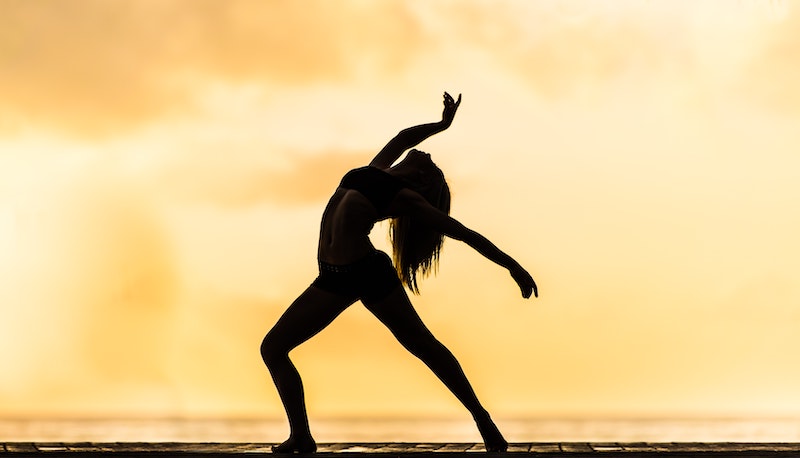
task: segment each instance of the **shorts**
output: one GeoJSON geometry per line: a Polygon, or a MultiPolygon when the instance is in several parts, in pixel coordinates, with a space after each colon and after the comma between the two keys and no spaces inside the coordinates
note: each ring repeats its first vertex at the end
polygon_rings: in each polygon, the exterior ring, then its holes
{"type": "Polygon", "coordinates": [[[319,261],[319,275],[311,284],[316,287],[355,300],[359,299],[366,303],[379,301],[384,298],[397,287],[402,285],[390,258],[386,253],[376,250],[375,252],[356,262],[345,265],[335,265],[319,261]]]}

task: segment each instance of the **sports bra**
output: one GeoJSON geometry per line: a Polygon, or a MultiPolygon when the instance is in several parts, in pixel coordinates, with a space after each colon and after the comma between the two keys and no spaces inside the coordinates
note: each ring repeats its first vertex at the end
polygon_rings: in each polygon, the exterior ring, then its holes
{"type": "Polygon", "coordinates": [[[343,178],[339,186],[348,189],[356,190],[367,198],[377,211],[380,216],[387,216],[386,212],[389,205],[400,190],[407,187],[401,179],[375,167],[366,166],[349,171],[343,178]]]}

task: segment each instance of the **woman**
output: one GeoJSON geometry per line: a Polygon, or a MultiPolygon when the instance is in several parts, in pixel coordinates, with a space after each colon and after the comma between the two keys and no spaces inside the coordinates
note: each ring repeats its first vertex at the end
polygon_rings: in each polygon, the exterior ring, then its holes
{"type": "Polygon", "coordinates": [[[276,453],[315,452],[316,444],[310,433],[300,376],[287,355],[290,351],[322,330],[357,299],[387,327],[405,348],[423,361],[471,413],[483,438],[487,451],[506,451],[507,443],[487,412],[480,403],[456,359],[428,330],[415,311],[402,285],[418,294],[417,278],[435,271],[444,236],[463,241],[493,262],[509,270],[525,298],[538,291],[532,277],[514,260],[486,239],[449,216],[450,192],[443,175],[427,153],[412,149],[400,163],[392,165],[406,150],[450,126],[460,103],[445,92],[443,117],[440,122],[421,125],[403,130],[382,149],[368,165],[348,172],[331,198],[323,214],[318,248],[319,276],[290,306],[262,341],[261,354],[271,374],[287,414],[290,427],[290,439],[272,448],[276,453]],[[375,249],[368,236],[374,222],[392,217],[390,229],[395,266],[386,254],[375,249]]]}

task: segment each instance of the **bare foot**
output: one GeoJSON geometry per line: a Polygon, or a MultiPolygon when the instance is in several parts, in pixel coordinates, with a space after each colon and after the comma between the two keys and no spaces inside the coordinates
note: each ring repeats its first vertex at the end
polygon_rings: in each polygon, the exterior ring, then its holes
{"type": "Polygon", "coordinates": [[[479,431],[484,441],[486,452],[506,452],[508,448],[508,444],[491,418],[486,413],[486,416],[476,420],[479,431]]]}
{"type": "Polygon", "coordinates": [[[286,441],[279,445],[272,446],[272,452],[275,453],[289,454],[294,453],[312,453],[316,452],[316,444],[312,437],[300,438],[291,437],[286,441]]]}

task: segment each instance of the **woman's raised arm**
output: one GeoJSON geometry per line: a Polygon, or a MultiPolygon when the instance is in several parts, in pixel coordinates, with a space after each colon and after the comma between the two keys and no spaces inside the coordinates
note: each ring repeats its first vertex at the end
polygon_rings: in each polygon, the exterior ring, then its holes
{"type": "Polygon", "coordinates": [[[460,93],[456,102],[446,91],[444,94],[444,107],[442,120],[438,122],[419,125],[404,129],[388,142],[376,156],[372,160],[369,165],[375,167],[383,169],[388,168],[408,149],[417,145],[429,137],[445,130],[450,126],[461,101],[460,93]]]}

